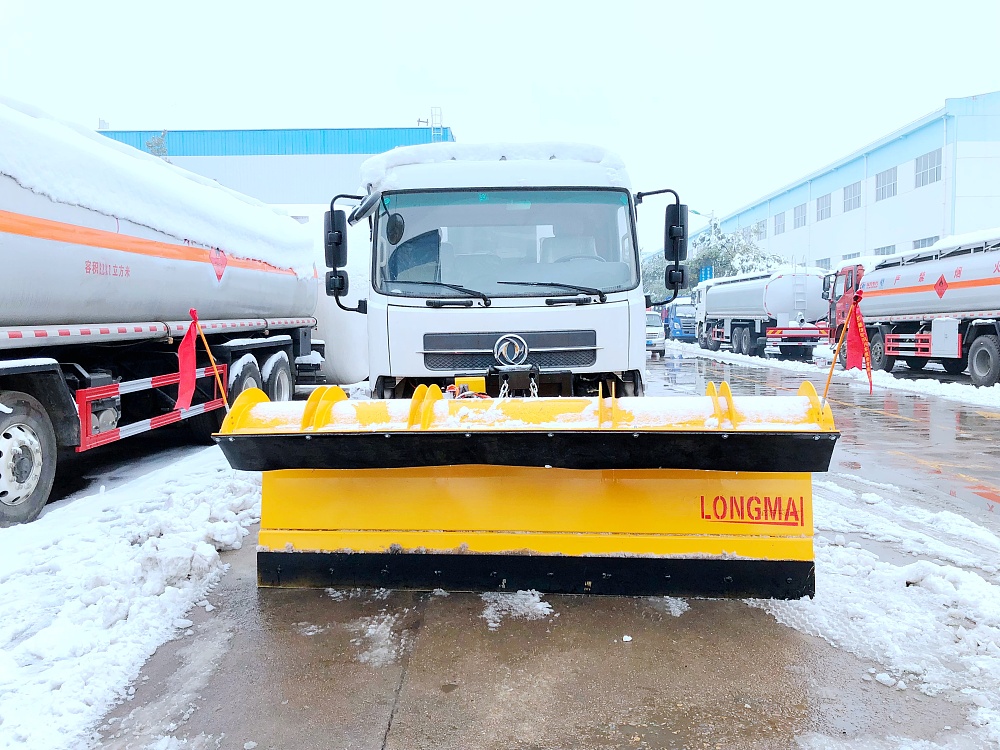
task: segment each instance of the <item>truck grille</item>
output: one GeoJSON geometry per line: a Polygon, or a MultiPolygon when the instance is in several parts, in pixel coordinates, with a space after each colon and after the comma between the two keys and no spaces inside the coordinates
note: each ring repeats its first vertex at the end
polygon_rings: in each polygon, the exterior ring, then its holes
{"type": "Polygon", "coordinates": [[[682,319],[681,322],[682,332],[685,334],[695,334],[696,326],[694,320],[686,319],[682,319]]]}
{"type": "Polygon", "coordinates": [[[509,333],[515,333],[523,338],[529,350],[525,364],[533,364],[542,369],[568,369],[592,366],[597,361],[596,330],[584,331],[504,332],[470,333],[429,333],[424,335],[424,364],[427,369],[459,372],[482,371],[499,364],[493,353],[497,339],[509,333]]]}

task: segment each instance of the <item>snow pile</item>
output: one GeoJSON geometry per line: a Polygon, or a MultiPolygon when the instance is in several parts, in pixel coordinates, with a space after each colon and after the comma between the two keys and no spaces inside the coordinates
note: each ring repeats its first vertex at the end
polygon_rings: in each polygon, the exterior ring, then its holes
{"type": "Polygon", "coordinates": [[[114,490],[82,498],[62,508],[55,508],[34,523],[0,530],[0,611],[5,612],[0,627],[0,747],[46,750],[74,745],[111,706],[127,697],[127,686],[156,647],[192,626],[183,615],[205,596],[225,570],[217,551],[239,548],[250,524],[259,518],[260,476],[230,470],[218,448],[210,448],[185,461],[182,470],[174,464],[114,490]]]}
{"type": "Polygon", "coordinates": [[[449,142],[399,147],[365,161],[361,167],[362,192],[382,191],[409,188],[517,186],[585,186],[630,188],[630,182],[623,163],[618,156],[597,146],[563,142],[470,144],[449,142]]]}
{"type": "Polygon", "coordinates": [[[71,123],[61,122],[35,108],[0,97],[0,173],[14,179],[19,185],[59,203],[76,205],[155,229],[181,240],[221,249],[231,255],[293,268],[302,276],[312,277],[314,257],[312,233],[289,216],[282,216],[262,202],[220,186],[216,181],[196,175],[148,154],[71,123]]]}
{"type": "Polygon", "coordinates": [[[552,614],[552,606],[546,602],[542,601],[540,593],[534,589],[512,593],[487,592],[480,595],[486,605],[480,617],[486,620],[490,631],[498,630],[504,617],[521,618],[529,620],[535,620],[542,619],[552,614]]]}
{"type": "Polygon", "coordinates": [[[690,609],[688,602],[682,598],[667,596],[661,597],[651,597],[647,600],[653,607],[659,611],[669,614],[674,617],[680,617],[682,614],[690,609]]]}
{"type": "Polygon", "coordinates": [[[944,694],[969,706],[969,721],[985,742],[1000,744],[1000,579],[997,574],[1000,538],[973,522],[949,512],[931,512],[915,507],[903,491],[887,486],[877,493],[847,487],[859,478],[840,476],[836,482],[817,482],[815,517],[821,528],[835,533],[816,537],[817,595],[813,600],[750,602],[770,612],[779,622],[825,640],[877,665],[862,678],[896,689],[915,688],[929,695],[944,694]],[[894,552],[913,556],[913,563],[897,565],[885,561],[856,542],[847,542],[844,534],[855,534],[889,545],[894,552]]]}

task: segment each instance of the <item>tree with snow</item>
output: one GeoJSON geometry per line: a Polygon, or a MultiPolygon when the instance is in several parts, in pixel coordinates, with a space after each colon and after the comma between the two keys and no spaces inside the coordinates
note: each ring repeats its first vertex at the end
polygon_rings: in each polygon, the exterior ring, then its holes
{"type": "Polygon", "coordinates": [[[722,232],[719,222],[713,220],[707,230],[698,235],[690,245],[690,261],[688,265],[688,278],[693,280],[692,286],[696,283],[702,268],[712,266],[714,278],[744,273],[770,270],[788,262],[783,256],[765,251],[758,247],[751,234],[749,229],[727,234],[722,232]]]}
{"type": "Polygon", "coordinates": [[[167,146],[166,141],[167,130],[162,130],[160,136],[153,136],[145,142],[146,149],[151,154],[163,159],[169,163],[167,146]]]}

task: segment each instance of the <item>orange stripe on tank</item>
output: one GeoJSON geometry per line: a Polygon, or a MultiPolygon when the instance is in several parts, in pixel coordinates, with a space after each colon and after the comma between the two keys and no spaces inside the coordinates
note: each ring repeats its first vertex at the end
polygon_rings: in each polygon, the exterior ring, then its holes
{"type": "MultiPolygon", "coordinates": [[[[924,284],[912,286],[888,288],[872,290],[863,292],[865,298],[908,293],[931,292],[935,292],[935,288],[934,284],[924,284]]],[[[973,288],[1000,285],[1000,277],[996,278],[989,278],[969,280],[956,280],[947,282],[947,289],[958,288],[973,288]]]]}
{"type": "MultiPolygon", "coordinates": [[[[169,243],[152,240],[0,210],[0,232],[79,245],[113,250],[151,257],[211,264],[210,250],[206,248],[169,243]]],[[[266,272],[293,275],[293,269],[278,267],[266,262],[232,256],[226,253],[227,266],[266,272]]]]}

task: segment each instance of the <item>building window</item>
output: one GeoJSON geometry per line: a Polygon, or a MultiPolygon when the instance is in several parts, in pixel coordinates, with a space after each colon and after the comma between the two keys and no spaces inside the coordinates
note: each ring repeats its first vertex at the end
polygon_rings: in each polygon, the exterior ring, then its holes
{"type": "Polygon", "coordinates": [[[846,254],[842,256],[842,260],[847,260],[860,257],[861,253],[860,252],[856,252],[854,253],[846,254]]]}
{"type": "Polygon", "coordinates": [[[917,158],[915,161],[915,189],[931,183],[936,182],[941,180],[941,168],[942,150],[939,148],[935,150],[917,158]]]}
{"type": "Polygon", "coordinates": [[[744,227],[739,230],[739,234],[743,240],[749,242],[751,239],[751,227],[744,227]]]}
{"type": "Polygon", "coordinates": [[[874,256],[881,256],[892,255],[896,253],[895,245],[889,245],[891,246],[886,246],[875,248],[873,252],[874,256]]]}
{"type": "Polygon", "coordinates": [[[929,237],[913,241],[913,250],[929,247],[934,244],[940,239],[938,235],[929,237]]]}
{"type": "Polygon", "coordinates": [[[766,224],[766,219],[754,223],[752,231],[754,241],[755,240],[761,240],[766,239],[767,235],[766,224]]]}
{"type": "Polygon", "coordinates": [[[824,258],[816,261],[815,264],[818,267],[825,270],[830,270],[831,262],[830,258],[824,258]]]}
{"type": "Polygon", "coordinates": [[[783,213],[777,214],[773,217],[774,223],[774,235],[778,235],[784,233],[785,229],[785,213],[781,212],[783,213]]]}
{"type": "Polygon", "coordinates": [[[859,208],[861,205],[861,189],[862,183],[859,181],[847,186],[843,190],[843,211],[846,212],[859,208]]]}
{"type": "Polygon", "coordinates": [[[806,204],[802,204],[794,208],[794,223],[793,228],[799,228],[806,225],[806,212],[807,208],[806,204]]]}
{"type": "Polygon", "coordinates": [[[831,212],[831,194],[824,195],[817,198],[816,207],[816,218],[817,222],[830,218],[831,212]]]}
{"type": "Polygon", "coordinates": [[[876,202],[892,197],[896,196],[896,167],[892,168],[876,174],[876,193],[875,198],[876,202]]]}

